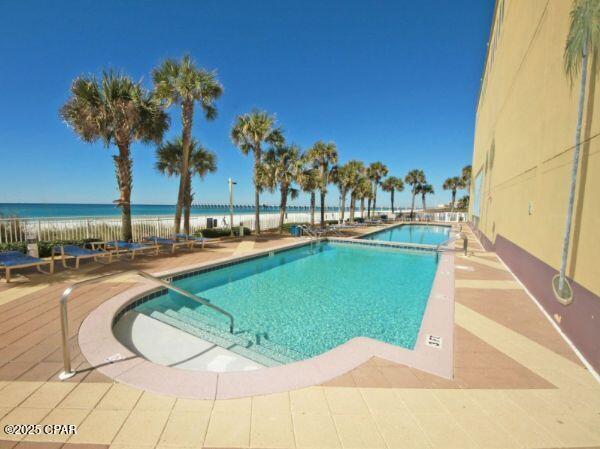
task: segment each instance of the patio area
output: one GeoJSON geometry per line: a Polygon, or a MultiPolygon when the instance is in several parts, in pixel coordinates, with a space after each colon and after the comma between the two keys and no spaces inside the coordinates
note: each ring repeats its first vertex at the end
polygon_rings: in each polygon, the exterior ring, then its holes
{"type": "Polygon", "coordinates": [[[0,285],[0,427],[16,424],[76,424],[77,435],[0,435],[0,448],[124,449],[145,448],[472,448],[563,448],[600,446],[600,385],[495,253],[485,251],[469,228],[462,227],[469,237],[469,256],[455,253],[455,289],[454,378],[449,380],[376,357],[356,368],[321,385],[281,393],[230,400],[194,400],[158,395],[114,382],[89,365],[79,351],[77,332],[83,319],[100,304],[135,284],[132,278],[115,278],[100,285],[85,286],[73,294],[69,315],[71,353],[78,374],[65,382],[56,379],[62,368],[62,359],[58,300],[63,290],[73,282],[110,272],[134,268],[156,273],[238,255],[245,255],[291,244],[298,239],[269,235],[226,241],[205,249],[158,257],[141,257],[133,262],[117,262],[110,265],[87,264],[79,271],[63,271],[53,276],[31,275],[29,280],[0,285]]]}

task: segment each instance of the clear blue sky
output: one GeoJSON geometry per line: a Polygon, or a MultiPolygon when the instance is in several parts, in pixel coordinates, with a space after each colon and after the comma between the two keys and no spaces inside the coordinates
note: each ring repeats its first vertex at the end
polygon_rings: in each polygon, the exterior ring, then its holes
{"type": "MultiPolygon", "coordinates": [[[[218,102],[219,117],[211,123],[196,116],[193,134],[218,155],[218,173],[194,183],[199,202],[227,202],[227,178],[231,176],[239,182],[235,202],[252,203],[251,158],[243,156],[229,141],[229,130],[236,115],[257,107],[276,114],[288,140],[306,148],[319,139],[336,141],[342,162],[352,159],[386,162],[391,174],[403,177],[410,168],[422,168],[437,191],[432,203],[447,201],[450,194],[441,190],[441,183],[471,161],[475,108],[493,7],[492,0],[288,1],[275,0],[245,1],[65,1],[0,0],[1,107],[0,112],[0,202],[83,202],[108,203],[118,197],[110,149],[81,142],[58,117],[58,110],[68,97],[70,82],[80,74],[97,74],[112,66],[151,86],[150,71],[164,59],[190,53],[200,66],[216,70],[226,92],[218,102]]],[[[154,147],[137,144],[133,147],[134,169],[133,203],[174,204],[178,182],[154,172],[154,147]]],[[[180,133],[179,110],[171,108],[172,124],[167,139],[180,133]]],[[[327,204],[337,205],[337,192],[333,187],[327,204]]],[[[264,202],[275,204],[278,198],[265,194],[264,202]]],[[[379,193],[380,203],[389,204],[389,195],[379,193]]],[[[307,204],[308,199],[302,195],[294,204],[307,204]]],[[[406,191],[397,202],[409,204],[406,191]]]]}

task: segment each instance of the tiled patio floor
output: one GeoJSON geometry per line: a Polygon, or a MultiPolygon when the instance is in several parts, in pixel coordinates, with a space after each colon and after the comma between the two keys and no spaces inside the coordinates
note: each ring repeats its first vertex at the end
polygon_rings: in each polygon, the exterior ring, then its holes
{"type": "Polygon", "coordinates": [[[164,397],[112,382],[88,365],[79,352],[75,334],[81,322],[100,303],[132,285],[132,280],[127,278],[83,288],[73,296],[70,316],[72,353],[79,374],[65,383],[57,380],[61,362],[58,298],[69,283],[106,272],[134,268],[155,272],[282,245],[293,240],[274,237],[220,243],[218,247],[160,258],[142,257],[134,263],[119,262],[106,266],[86,265],[80,272],[62,272],[52,277],[32,275],[29,280],[10,284],[0,283],[0,430],[7,424],[78,424],[77,436],[28,436],[22,439],[0,433],[0,448],[180,448],[252,447],[257,448],[543,448],[600,447],[600,387],[520,285],[493,253],[485,252],[469,230],[471,255],[455,259],[456,290],[454,380],[446,380],[411,368],[375,358],[326,384],[284,393],[233,400],[204,401],[164,397]]]}

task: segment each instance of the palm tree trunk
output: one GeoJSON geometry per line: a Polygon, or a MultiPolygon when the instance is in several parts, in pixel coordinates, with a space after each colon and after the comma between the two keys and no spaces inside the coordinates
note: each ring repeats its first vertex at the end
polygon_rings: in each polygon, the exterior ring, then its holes
{"type": "Polygon", "coordinates": [[[454,210],[455,206],[456,190],[453,189],[452,191],[452,195],[451,212],[455,211],[454,210]]]}
{"type": "Polygon", "coordinates": [[[321,207],[320,214],[321,224],[320,222],[321,228],[325,226],[325,194],[324,190],[320,190],[320,205],[321,207]]]}
{"type": "Polygon", "coordinates": [[[180,232],[182,210],[185,200],[185,194],[189,172],[190,147],[191,143],[191,132],[193,117],[193,101],[185,100],[182,105],[182,123],[183,127],[182,132],[182,160],[181,175],[175,216],[174,221],[174,228],[176,234],[180,232]]]}
{"type": "Polygon", "coordinates": [[[311,222],[311,226],[314,226],[315,222],[315,214],[316,200],[316,196],[315,191],[311,191],[310,196],[310,206],[311,222]]]}
{"type": "Polygon", "coordinates": [[[256,234],[260,236],[260,207],[259,182],[259,171],[261,159],[261,155],[260,150],[255,150],[254,155],[254,173],[255,195],[255,226],[256,234]]]}
{"type": "Polygon", "coordinates": [[[341,217],[340,224],[343,224],[345,215],[345,206],[346,196],[346,192],[345,190],[341,192],[341,217]]]}
{"type": "Polygon", "coordinates": [[[424,192],[422,195],[422,202],[423,212],[427,211],[426,210],[426,195],[424,192]]]}
{"type": "Polygon", "coordinates": [[[356,198],[354,192],[352,192],[350,198],[349,219],[352,224],[354,222],[355,208],[355,204],[356,198]]]}
{"type": "Polygon", "coordinates": [[[131,202],[132,180],[132,161],[130,155],[129,145],[122,143],[117,145],[119,149],[119,156],[112,156],[116,167],[116,172],[117,182],[120,194],[120,198],[116,202],[121,211],[121,238],[126,241],[130,241],[133,239],[131,217],[131,202]]]}
{"type": "Polygon", "coordinates": [[[283,228],[285,215],[287,204],[288,190],[288,186],[286,185],[282,185],[281,188],[280,212],[279,223],[279,233],[282,234],[283,232],[283,228]]]}
{"type": "Polygon", "coordinates": [[[391,192],[391,212],[394,213],[394,199],[395,189],[392,189],[391,192]]]}
{"type": "Polygon", "coordinates": [[[184,206],[184,230],[185,234],[190,235],[190,225],[191,205],[192,201],[191,182],[191,174],[188,174],[186,188],[184,206]]]}
{"type": "Polygon", "coordinates": [[[566,218],[566,224],[561,257],[561,263],[558,282],[558,292],[562,297],[565,288],[566,278],[566,270],[568,258],[570,237],[573,211],[574,207],[580,151],[580,144],[583,116],[585,95],[587,80],[587,67],[588,63],[587,42],[587,38],[585,39],[582,54],[582,62],[580,86],[578,106],[578,113],[575,137],[575,143],[569,193],[569,197],[566,218]]]}
{"type": "Polygon", "coordinates": [[[367,201],[367,218],[370,218],[371,216],[371,203],[372,199],[369,197],[367,201]]]}
{"type": "Polygon", "coordinates": [[[376,207],[377,189],[377,182],[374,182],[373,195],[373,205],[372,209],[373,211],[373,215],[376,215],[376,207]]]}
{"type": "Polygon", "coordinates": [[[361,206],[360,204],[361,218],[365,219],[364,218],[364,214],[365,204],[364,198],[365,197],[361,198],[361,206]]]}
{"type": "Polygon", "coordinates": [[[411,210],[410,217],[412,221],[414,213],[414,209],[416,193],[413,187],[412,197],[411,210]]]}

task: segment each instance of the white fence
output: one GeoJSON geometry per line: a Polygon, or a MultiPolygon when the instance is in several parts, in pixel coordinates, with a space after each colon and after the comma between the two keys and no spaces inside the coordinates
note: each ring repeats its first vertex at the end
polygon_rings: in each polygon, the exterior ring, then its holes
{"type": "MultiPolygon", "coordinates": [[[[121,232],[121,221],[120,216],[114,217],[77,217],[55,218],[6,218],[0,219],[0,243],[12,243],[35,239],[40,241],[90,239],[109,240],[115,240],[120,238],[121,232]]],[[[168,237],[173,234],[173,216],[157,216],[153,217],[137,216],[132,218],[133,238],[138,240],[145,236],[153,236],[168,237]]],[[[191,233],[207,229],[207,218],[217,219],[216,227],[229,227],[230,215],[197,215],[190,218],[191,233]]],[[[430,220],[444,222],[466,221],[466,213],[439,213],[423,215],[416,213],[417,220],[430,220]]],[[[279,224],[279,213],[260,213],[260,224],[261,230],[265,230],[277,228],[279,224]]],[[[233,216],[233,225],[237,227],[241,225],[255,231],[255,220],[254,215],[244,214],[238,214],[233,216]]],[[[285,218],[285,223],[306,223],[310,221],[310,212],[288,212],[285,218]]],[[[325,215],[325,220],[339,220],[342,213],[327,211],[325,215]]],[[[315,211],[315,222],[320,224],[320,211],[315,211]]],[[[355,216],[361,216],[358,210],[355,216]]],[[[350,215],[346,211],[345,218],[350,215]]],[[[395,216],[388,213],[391,218],[395,216]]]]}

